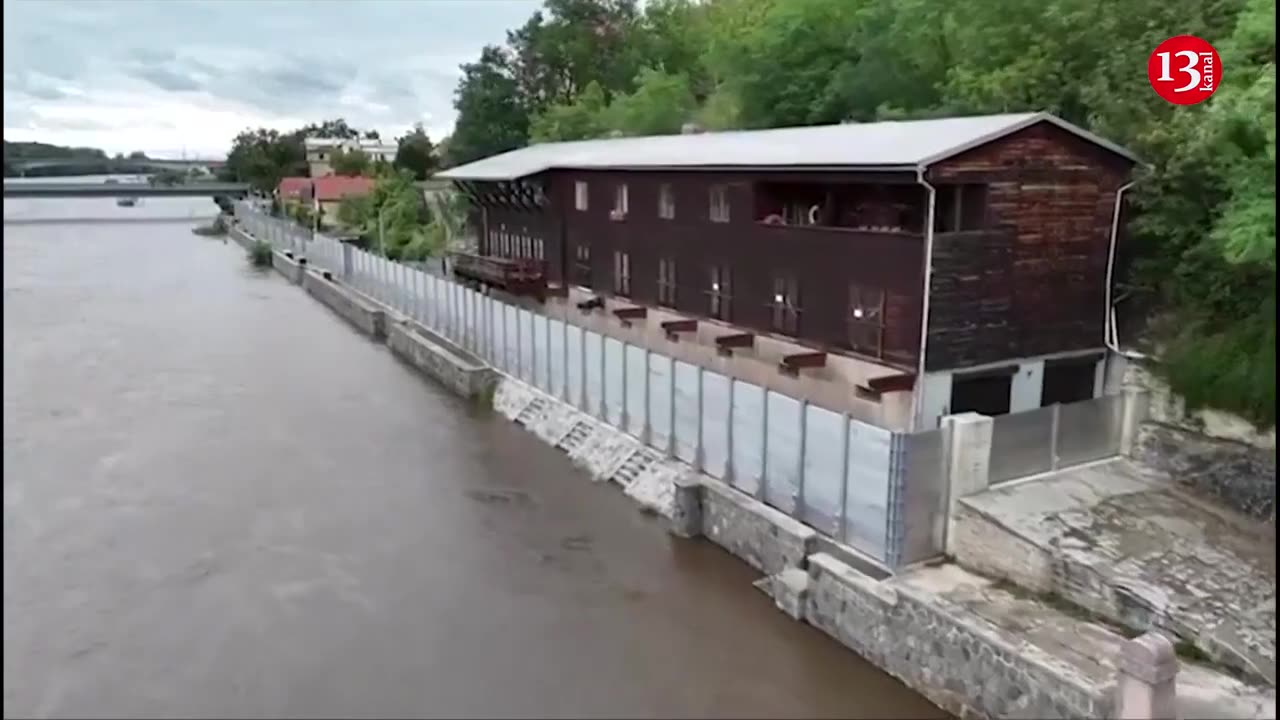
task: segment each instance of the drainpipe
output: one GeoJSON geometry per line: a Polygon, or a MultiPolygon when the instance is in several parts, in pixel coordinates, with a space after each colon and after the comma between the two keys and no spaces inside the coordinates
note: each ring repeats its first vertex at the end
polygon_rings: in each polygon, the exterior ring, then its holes
{"type": "Polygon", "coordinates": [[[918,354],[918,365],[910,426],[911,430],[918,430],[919,418],[923,396],[925,367],[925,355],[927,343],[927,329],[929,320],[930,298],[930,287],[932,271],[932,252],[934,237],[934,224],[936,208],[936,189],[924,177],[926,167],[917,167],[917,181],[927,192],[927,202],[925,220],[925,257],[922,302],[922,313],[920,339],[918,354]]]}
{"type": "Polygon", "coordinates": [[[1104,331],[1104,343],[1109,350],[1133,358],[1141,358],[1142,354],[1123,351],[1119,346],[1114,307],[1112,301],[1114,265],[1118,238],[1118,228],[1124,193],[1132,187],[1134,180],[1120,186],[1116,192],[1109,243],[1105,282],[1104,331]]]}

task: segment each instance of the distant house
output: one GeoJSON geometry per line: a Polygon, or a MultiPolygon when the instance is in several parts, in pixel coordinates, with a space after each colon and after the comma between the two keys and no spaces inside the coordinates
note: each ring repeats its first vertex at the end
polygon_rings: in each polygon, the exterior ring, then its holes
{"type": "Polygon", "coordinates": [[[344,198],[354,196],[365,196],[373,190],[374,180],[367,177],[353,177],[329,175],[310,180],[311,186],[311,194],[314,204],[313,209],[318,209],[331,221],[335,218],[339,205],[344,198]]]}
{"type": "Polygon", "coordinates": [[[479,252],[455,257],[456,273],[477,283],[511,290],[508,276],[545,291],[548,311],[581,323],[626,325],[635,338],[668,352],[693,346],[714,347],[723,373],[753,379],[784,372],[859,418],[891,428],[930,429],[946,414],[974,411],[995,415],[1091,398],[1101,392],[1112,314],[1111,266],[1123,220],[1119,207],[1136,159],[1127,150],[1046,113],[1003,115],[537,144],[450,169],[436,176],[451,180],[478,208],[479,252]],[[542,283],[526,283],[530,272],[540,273],[542,283]]]}
{"type": "Polygon", "coordinates": [[[307,177],[285,177],[279,183],[276,190],[276,197],[283,204],[309,201],[311,196],[311,179],[307,177]]]}
{"type": "Polygon", "coordinates": [[[382,161],[389,164],[394,161],[398,148],[397,143],[389,143],[376,139],[306,138],[304,144],[311,177],[318,178],[333,174],[331,163],[334,153],[340,150],[347,152],[358,150],[366,154],[372,162],[382,161]]]}

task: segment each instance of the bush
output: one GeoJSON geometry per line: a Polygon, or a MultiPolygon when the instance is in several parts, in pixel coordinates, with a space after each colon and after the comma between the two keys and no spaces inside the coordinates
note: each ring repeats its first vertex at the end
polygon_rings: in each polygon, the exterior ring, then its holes
{"type": "Polygon", "coordinates": [[[248,249],[248,255],[250,262],[254,267],[261,268],[267,268],[272,265],[273,251],[272,246],[267,242],[260,240],[255,240],[248,249]]]}

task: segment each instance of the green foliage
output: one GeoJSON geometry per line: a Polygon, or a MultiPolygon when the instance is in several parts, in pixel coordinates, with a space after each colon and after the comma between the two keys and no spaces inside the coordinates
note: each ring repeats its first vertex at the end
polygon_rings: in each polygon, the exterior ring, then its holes
{"type": "Polygon", "coordinates": [[[530,139],[534,142],[541,142],[575,140],[602,137],[607,133],[605,113],[607,106],[602,88],[593,81],[575,100],[564,104],[554,104],[532,119],[530,126],[530,139]]]}
{"type": "Polygon", "coordinates": [[[358,149],[347,150],[342,148],[338,148],[332,153],[330,165],[336,175],[345,176],[361,176],[367,174],[372,169],[372,164],[368,154],[358,149]]]}
{"type": "Polygon", "coordinates": [[[410,133],[399,139],[397,152],[393,162],[393,167],[398,170],[406,170],[412,173],[415,180],[421,181],[426,179],[436,171],[438,164],[436,150],[421,123],[417,123],[410,133]]]}
{"type": "Polygon", "coordinates": [[[627,135],[648,135],[678,133],[684,123],[692,118],[697,103],[691,89],[689,79],[684,73],[669,73],[659,69],[646,68],[638,75],[635,92],[615,96],[605,115],[606,123],[612,129],[627,135]]]}
{"type": "Polygon", "coordinates": [[[455,93],[455,107],[459,114],[448,148],[447,163],[453,166],[523,146],[528,138],[529,122],[525,106],[518,94],[509,59],[501,48],[489,46],[482,51],[479,61],[461,66],[463,76],[455,93]]]}
{"type": "Polygon", "coordinates": [[[270,244],[262,240],[254,240],[247,251],[249,261],[251,265],[257,268],[268,268],[272,266],[273,250],[270,244]]]}

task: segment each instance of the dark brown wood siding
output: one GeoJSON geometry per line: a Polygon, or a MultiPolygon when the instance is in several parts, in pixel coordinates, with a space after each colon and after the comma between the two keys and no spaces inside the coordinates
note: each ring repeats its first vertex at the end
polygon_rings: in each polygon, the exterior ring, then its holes
{"type": "Polygon", "coordinates": [[[572,266],[576,245],[590,246],[592,288],[604,294],[613,294],[614,252],[627,252],[630,266],[630,298],[639,304],[658,305],[659,259],[675,260],[677,293],[675,308],[692,316],[709,316],[710,267],[717,264],[731,268],[732,323],[764,333],[772,332],[771,304],[774,273],[791,273],[798,279],[801,309],[797,338],[828,349],[848,348],[847,320],[850,282],[885,292],[884,361],[911,368],[918,353],[923,271],[923,238],[917,234],[790,226],[768,226],[756,221],[755,175],[705,172],[672,172],[552,171],[549,192],[553,207],[564,208],[565,256],[572,266]],[[720,185],[727,188],[730,215],[728,223],[709,220],[711,187],[720,185]],[[628,212],[625,219],[611,219],[616,186],[627,184],[628,212]],[[659,217],[660,187],[670,185],[675,204],[674,219],[659,217]],[[586,181],[590,198],[585,212],[574,208],[574,182],[586,181]]]}
{"type": "Polygon", "coordinates": [[[933,166],[927,176],[935,186],[960,183],[987,184],[985,229],[934,235],[926,370],[961,368],[1014,358],[1101,347],[1104,337],[1105,273],[1116,190],[1127,180],[1130,162],[1049,124],[1043,122],[933,166]]]}

